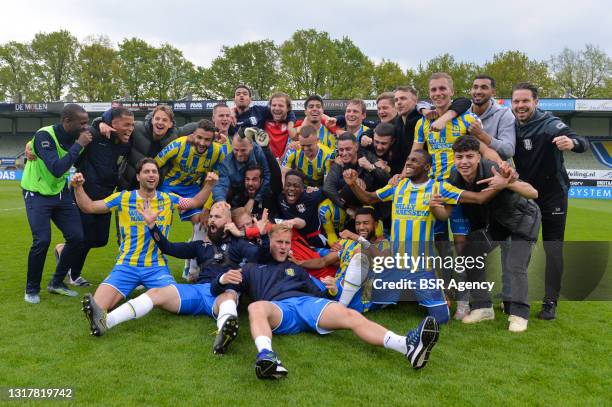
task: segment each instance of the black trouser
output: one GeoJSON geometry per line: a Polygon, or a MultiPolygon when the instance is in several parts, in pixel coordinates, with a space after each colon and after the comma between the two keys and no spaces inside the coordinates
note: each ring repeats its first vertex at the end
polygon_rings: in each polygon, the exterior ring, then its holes
{"type": "MultiPolygon", "coordinates": [[[[528,319],[530,308],[528,297],[528,267],[535,242],[525,240],[517,236],[511,236],[510,242],[507,248],[506,269],[507,279],[510,283],[511,291],[509,301],[504,301],[509,304],[509,314],[528,319]]],[[[501,238],[495,235],[495,242],[492,236],[487,243],[476,233],[468,235],[468,241],[464,250],[463,255],[473,257],[484,256],[500,243],[501,238]]],[[[470,290],[470,309],[492,308],[491,294],[486,288],[470,290]]],[[[474,267],[467,270],[467,277],[470,282],[486,282],[486,267],[474,267]]]]}
{"type": "Polygon", "coordinates": [[[548,300],[557,301],[559,297],[564,264],[563,261],[563,245],[568,205],[568,199],[566,194],[563,200],[555,204],[537,201],[536,202],[540,208],[542,216],[542,238],[546,257],[545,280],[545,291],[544,300],[548,300]]]}
{"type": "Polygon", "coordinates": [[[90,249],[95,248],[102,247],[106,245],[108,241],[111,217],[111,213],[101,214],[86,214],[80,211],[81,222],[84,234],[84,238],[80,253],[70,271],[70,275],[73,280],[75,280],[80,276],[87,256],[90,249]]]}
{"type": "Polygon", "coordinates": [[[66,189],[59,194],[52,196],[45,196],[29,191],[23,191],[27,217],[32,232],[33,242],[29,252],[26,293],[31,294],[39,293],[46,255],[51,241],[51,220],[60,229],[63,234],[66,243],[61,255],[50,285],[57,286],[61,284],[68,271],[72,267],[80,253],[83,237],[83,232],[77,207],[70,193],[66,189]]]}

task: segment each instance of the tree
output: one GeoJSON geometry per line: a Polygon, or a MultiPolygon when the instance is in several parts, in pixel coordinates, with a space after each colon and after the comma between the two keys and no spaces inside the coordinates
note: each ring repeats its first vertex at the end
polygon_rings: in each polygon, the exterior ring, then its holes
{"type": "Polygon", "coordinates": [[[383,59],[379,64],[375,65],[372,75],[373,96],[375,97],[383,92],[392,91],[399,86],[410,84],[409,76],[405,74],[397,63],[392,61],[383,59]]]}
{"type": "Polygon", "coordinates": [[[426,65],[420,64],[415,72],[409,70],[408,76],[413,78],[413,84],[418,91],[419,97],[424,98],[428,97],[429,93],[429,78],[433,73],[442,72],[448,73],[453,79],[454,89],[455,96],[467,96],[472,85],[473,78],[478,70],[477,64],[462,62],[456,62],[453,56],[449,54],[444,54],[427,61],[426,65]]]}
{"type": "Polygon", "coordinates": [[[286,90],[293,98],[303,98],[313,94],[329,96],[331,91],[329,78],[336,74],[334,70],[336,57],[334,43],[326,32],[319,32],[313,29],[296,31],[291,38],[283,43],[280,48],[280,54],[282,78],[281,88],[286,90]]]}
{"type": "Polygon", "coordinates": [[[267,99],[277,87],[280,78],[279,69],[280,65],[278,47],[270,39],[261,41],[249,42],[231,47],[223,46],[221,50],[221,55],[212,62],[211,67],[203,71],[203,85],[216,95],[227,98],[233,98],[233,89],[239,84],[246,84],[258,98],[267,99]]]}
{"type": "Polygon", "coordinates": [[[29,45],[12,41],[0,46],[0,88],[2,89],[3,99],[7,97],[15,103],[22,103],[26,101],[38,101],[43,100],[43,95],[36,93],[36,85],[37,79],[34,73],[34,67],[32,61],[31,51],[29,45]]]}
{"type": "Polygon", "coordinates": [[[192,93],[193,86],[191,82],[194,78],[194,74],[195,69],[193,63],[185,59],[181,51],[169,44],[164,44],[159,48],[155,49],[155,55],[156,59],[153,70],[152,91],[155,98],[159,100],[177,100],[183,98],[188,94],[192,93]]]}
{"type": "Polygon", "coordinates": [[[512,92],[512,87],[519,82],[530,82],[541,88],[540,96],[547,97],[557,94],[552,78],[550,76],[547,64],[544,62],[540,62],[528,58],[527,55],[519,51],[507,51],[501,53],[495,54],[492,60],[486,63],[480,73],[487,74],[495,78],[497,85],[497,95],[500,97],[510,97],[512,92]]]}
{"type": "Polygon", "coordinates": [[[609,81],[612,70],[612,60],[606,53],[596,46],[591,44],[587,44],[584,50],[575,51],[566,47],[560,54],[551,58],[550,67],[555,77],[556,84],[563,90],[565,95],[577,98],[599,97],[606,86],[606,81],[609,81]]]}
{"type": "Polygon", "coordinates": [[[80,48],[77,59],[74,75],[74,84],[73,91],[79,99],[90,101],[109,101],[117,98],[120,94],[120,64],[117,52],[113,49],[109,39],[103,36],[87,38],[80,48]]]}
{"type": "Polygon", "coordinates": [[[120,72],[120,77],[122,86],[122,90],[126,93],[125,97],[135,100],[142,100],[153,97],[154,93],[151,86],[154,81],[156,57],[156,50],[143,40],[137,38],[126,39],[119,44],[120,72]]]}
{"type": "Polygon", "coordinates": [[[334,57],[330,58],[330,65],[332,72],[328,79],[329,97],[335,99],[366,98],[370,96],[372,92],[372,77],[374,69],[374,65],[366,55],[347,37],[343,37],[342,40],[333,40],[334,52],[334,57]]]}
{"type": "Polygon", "coordinates": [[[48,33],[37,33],[34,38],[31,44],[32,56],[32,61],[34,64],[34,73],[39,81],[40,91],[46,99],[52,101],[61,100],[63,92],[67,90],[72,80],[73,68],[75,64],[77,52],[79,45],[78,40],[66,30],[48,33]]]}

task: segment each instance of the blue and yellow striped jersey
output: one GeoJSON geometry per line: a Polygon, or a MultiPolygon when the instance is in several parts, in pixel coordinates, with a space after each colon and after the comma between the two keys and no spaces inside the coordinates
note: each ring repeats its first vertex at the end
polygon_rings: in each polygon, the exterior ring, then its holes
{"type": "Polygon", "coordinates": [[[330,165],[334,158],[334,152],[327,147],[319,143],[319,150],[314,160],[309,160],[301,149],[288,151],[282,162],[282,166],[287,168],[300,170],[305,176],[306,186],[318,187],[322,187],[324,178],[329,171],[330,165]]]}
{"type": "Polygon", "coordinates": [[[457,204],[462,190],[446,182],[441,182],[431,179],[420,185],[413,185],[409,178],[403,178],[395,187],[388,185],[376,191],[377,196],[383,201],[392,201],[391,248],[393,254],[407,254],[414,257],[419,256],[433,256],[434,226],[435,217],[430,210],[429,203],[434,185],[438,185],[439,193],[446,204],[457,204]]]}
{"type": "Polygon", "coordinates": [[[323,125],[322,124],[319,130],[319,143],[325,146],[333,152],[337,151],[336,150],[336,137],[328,128],[323,125]]]}
{"type": "Polygon", "coordinates": [[[362,124],[356,133],[354,133],[355,137],[356,137],[358,142],[360,143],[361,141],[362,136],[364,133],[365,132],[369,130],[369,127],[366,126],[362,124]]]}
{"type": "Polygon", "coordinates": [[[445,128],[438,132],[430,131],[430,127],[433,121],[423,118],[419,119],[415,128],[415,139],[417,143],[426,143],[428,150],[432,157],[432,165],[430,175],[431,178],[441,181],[449,178],[451,171],[454,166],[454,154],[452,148],[453,143],[461,136],[467,134],[471,123],[478,120],[477,116],[470,112],[467,112],[448,122],[445,128]]]}
{"type": "MultiPolygon", "coordinates": [[[[341,239],[337,242],[342,246],[338,252],[338,256],[340,263],[337,271],[335,276],[337,280],[338,279],[343,280],[348,266],[352,257],[354,256],[357,249],[361,249],[361,244],[360,242],[348,239],[341,239]]],[[[390,248],[390,242],[386,239],[379,239],[375,242],[371,244],[375,245],[379,251],[383,251],[390,248]]]]}
{"type": "Polygon", "coordinates": [[[319,204],[319,217],[328,241],[328,245],[333,245],[338,239],[338,233],[345,228],[347,221],[347,215],[345,210],[338,206],[334,205],[330,199],[326,199],[319,204]]]}
{"type": "MultiPolygon", "coordinates": [[[[147,226],[142,217],[138,212],[138,208],[144,206],[144,199],[138,194],[137,190],[116,192],[103,200],[109,210],[115,208],[118,212],[118,219],[121,238],[121,244],[116,262],[117,265],[126,265],[142,267],[166,266],[167,262],[147,230],[147,226]]],[[[161,211],[156,222],[162,233],[167,237],[172,221],[173,210],[179,204],[180,196],[157,191],[155,198],[150,200],[151,211],[161,211]]]]}
{"type": "Polygon", "coordinates": [[[214,141],[203,155],[197,154],[195,146],[188,142],[188,137],[180,137],[170,143],[159,153],[155,159],[160,168],[166,165],[170,165],[170,169],[166,175],[163,184],[165,186],[189,186],[198,185],[205,174],[210,171],[216,171],[219,164],[225,158],[224,147],[214,141]]]}

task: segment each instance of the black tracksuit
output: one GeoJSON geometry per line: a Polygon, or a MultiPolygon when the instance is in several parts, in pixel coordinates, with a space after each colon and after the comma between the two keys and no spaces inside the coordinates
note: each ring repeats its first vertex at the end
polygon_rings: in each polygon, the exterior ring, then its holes
{"type": "Polygon", "coordinates": [[[556,301],[559,297],[563,267],[563,259],[562,242],[564,238],[568,201],[569,179],[564,164],[563,154],[552,141],[556,137],[565,135],[574,141],[575,147],[571,150],[578,153],[585,152],[589,146],[585,138],[579,136],[559,119],[548,112],[537,109],[532,117],[525,123],[516,122],[516,147],[514,161],[520,177],[538,190],[539,196],[536,202],[540,208],[542,216],[542,234],[546,255],[545,300],[556,301]]]}

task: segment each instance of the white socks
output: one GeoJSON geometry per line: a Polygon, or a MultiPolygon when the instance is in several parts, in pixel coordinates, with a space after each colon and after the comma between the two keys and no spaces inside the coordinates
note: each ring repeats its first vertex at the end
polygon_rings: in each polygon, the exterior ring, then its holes
{"type": "MultiPolygon", "coordinates": [[[[206,231],[199,222],[193,225],[193,232],[192,237],[190,241],[204,240],[206,233],[206,231]]],[[[199,269],[197,260],[195,258],[193,259],[186,260],[186,263],[189,262],[189,274],[195,275],[199,274],[199,269]]],[[[184,266],[187,267],[187,264],[184,266]]]]}
{"type": "Polygon", "coordinates": [[[237,305],[235,301],[231,300],[224,300],[219,306],[218,316],[217,321],[217,326],[219,330],[220,330],[225,322],[229,316],[237,316],[237,305]]]}
{"type": "Polygon", "coordinates": [[[384,347],[388,349],[392,349],[405,355],[407,353],[406,336],[401,336],[396,334],[389,330],[385,335],[384,340],[384,347]]]}
{"type": "Polygon", "coordinates": [[[360,253],[356,253],[351,259],[347,267],[342,288],[343,287],[339,302],[347,307],[356,293],[360,288],[367,275],[368,267],[367,262],[367,258],[360,253]],[[366,264],[362,264],[364,261],[366,264]]]}
{"type": "Polygon", "coordinates": [[[191,241],[204,240],[206,232],[204,228],[203,227],[202,228],[200,223],[197,223],[193,225],[193,233],[191,241]]]}
{"type": "Polygon", "coordinates": [[[260,352],[265,349],[268,350],[272,351],[272,339],[268,337],[264,336],[259,336],[255,338],[255,344],[257,348],[258,352],[260,352]]]}
{"type": "Polygon", "coordinates": [[[149,296],[145,293],[121,305],[107,315],[106,324],[109,329],[116,325],[129,320],[139,318],[150,312],[153,308],[153,302],[149,296]]]}

